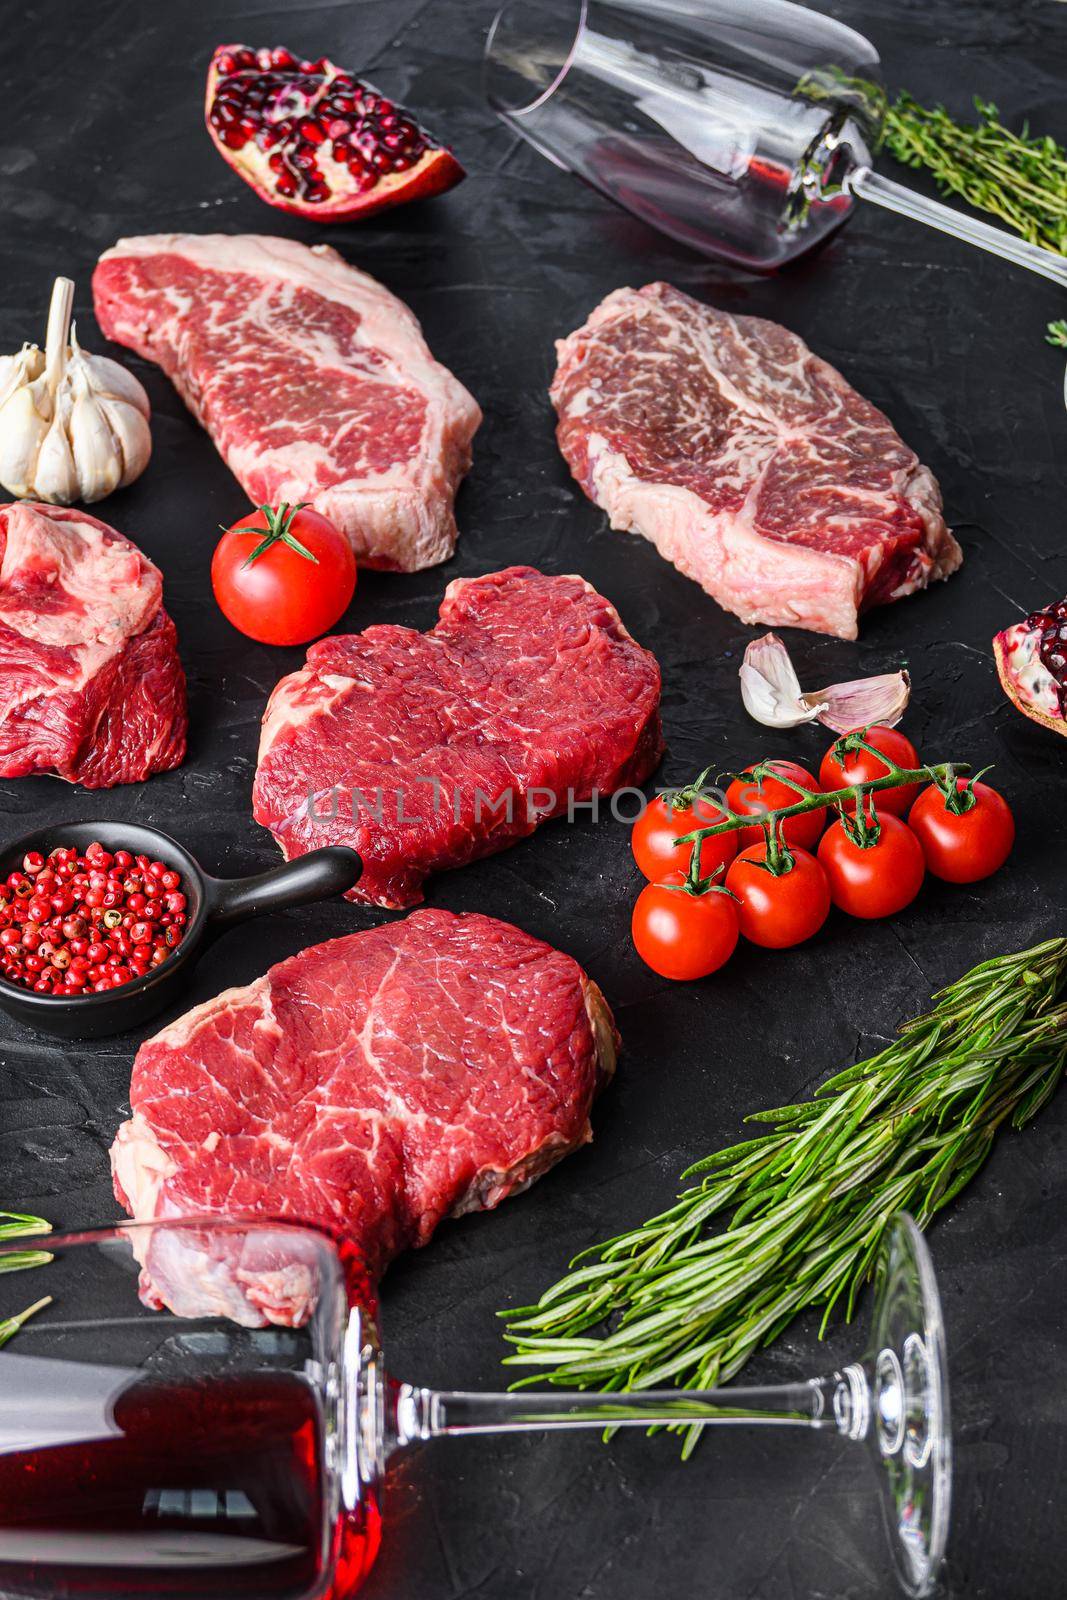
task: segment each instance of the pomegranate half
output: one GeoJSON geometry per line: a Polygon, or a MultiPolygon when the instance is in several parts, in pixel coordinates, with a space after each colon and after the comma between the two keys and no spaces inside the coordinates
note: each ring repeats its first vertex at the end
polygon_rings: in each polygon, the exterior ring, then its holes
{"type": "Polygon", "coordinates": [[[1067,599],[1034,614],[996,635],[993,641],[994,657],[1002,686],[1016,707],[1028,717],[1062,735],[1067,737],[1067,599]]]}
{"type": "Polygon", "coordinates": [[[285,49],[229,45],[216,48],[208,73],[205,109],[208,132],[224,159],[267,203],[294,214],[329,222],[361,217],[410,200],[442,193],[466,176],[457,159],[404,110],[324,57],[314,61],[302,60],[285,49]]]}

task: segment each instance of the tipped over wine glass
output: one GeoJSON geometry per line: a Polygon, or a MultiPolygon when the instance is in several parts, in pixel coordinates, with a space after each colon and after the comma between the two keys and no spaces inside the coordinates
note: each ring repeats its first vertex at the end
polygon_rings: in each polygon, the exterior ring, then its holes
{"type": "Polygon", "coordinates": [[[503,121],[545,155],[661,231],[711,256],[754,271],[775,269],[809,250],[848,219],[858,199],[895,211],[1065,285],[1067,259],[973,218],[879,174],[874,168],[887,108],[877,52],[867,39],[842,23],[789,0],[511,0],[498,14],[488,35],[484,69],[485,96],[503,121]]]}
{"type": "MultiPolygon", "coordinates": [[[[945,1547],[949,1519],[951,1456],[943,1323],[930,1256],[914,1221],[902,1213],[889,1223],[876,1265],[872,1324],[865,1352],[839,1371],[793,1384],[704,1391],[471,1393],[437,1391],[394,1380],[383,1365],[372,1287],[352,1250],[319,1230],[278,1222],[202,1219],[110,1227],[46,1240],[53,1261],[42,1272],[50,1299],[0,1353],[0,1592],[14,1600],[151,1595],[160,1599],[341,1600],[357,1590],[375,1560],[382,1532],[382,1493],[389,1462],[421,1441],[475,1434],[680,1424],[789,1426],[838,1435],[873,1461],[895,1566],[907,1595],[932,1594],[945,1547]]],[[[0,1318],[15,1313],[19,1273],[0,1274],[0,1318]]]]}

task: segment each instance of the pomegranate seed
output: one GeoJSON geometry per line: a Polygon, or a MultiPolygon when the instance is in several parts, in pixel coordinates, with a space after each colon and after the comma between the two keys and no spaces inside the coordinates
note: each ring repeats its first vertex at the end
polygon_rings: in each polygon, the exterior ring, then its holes
{"type": "Polygon", "coordinates": [[[284,174],[279,177],[275,186],[279,194],[287,198],[294,196],[296,192],[296,184],[295,179],[288,174],[284,174]]]}

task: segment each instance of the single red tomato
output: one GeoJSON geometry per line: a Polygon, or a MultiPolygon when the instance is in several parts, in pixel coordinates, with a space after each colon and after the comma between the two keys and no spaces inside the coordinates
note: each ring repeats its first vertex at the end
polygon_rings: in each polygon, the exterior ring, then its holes
{"type": "Polygon", "coordinates": [[[819,844],[818,857],[827,875],[834,904],[851,916],[866,919],[877,919],[895,914],[911,903],[920,889],[925,873],[923,852],[918,840],[905,821],[892,814],[878,816],[877,840],[865,846],[855,843],[840,819],[830,826],[819,844]]]}
{"type": "MultiPolygon", "coordinates": [[[[757,782],[748,776],[752,771],[751,766],[730,784],[726,792],[727,805],[737,815],[757,815],[794,804],[803,799],[803,795],[788,783],[765,777],[757,782]]],[[[786,843],[810,850],[814,848],[823,830],[826,818],[824,809],[816,809],[808,813],[787,819],[782,829],[786,843]]],[[[818,793],[820,785],[813,775],[799,763],[783,759],[773,761],[768,764],[784,778],[788,778],[803,790],[818,793]]],[[[764,842],[764,830],[760,827],[741,829],[741,849],[764,842]]]]}
{"type": "MultiPolygon", "coordinates": [[[[683,803],[676,807],[670,795],[657,795],[632,825],[631,846],[637,866],[650,882],[662,880],[667,872],[676,870],[686,874],[691,862],[693,843],[676,845],[674,840],[698,828],[713,825],[726,819],[723,811],[711,801],[698,798],[691,804],[683,803]]],[[[725,868],[734,857],[738,847],[737,831],[703,839],[701,844],[699,873],[702,878],[710,877],[720,868],[725,868]]]]}
{"type": "Polygon", "coordinates": [[[962,794],[970,790],[974,798],[968,808],[957,812],[949,810],[946,797],[937,785],[932,785],[922,791],[909,814],[908,824],[919,840],[928,870],[939,879],[954,883],[968,883],[978,881],[996,872],[1008,857],[1014,843],[1015,827],[1012,811],[1002,796],[989,785],[976,781],[968,787],[968,780],[957,778],[957,791],[962,794]]]}
{"type": "Polygon", "coordinates": [[[669,872],[662,882],[645,884],[635,904],[632,917],[632,938],[638,954],[650,968],[665,978],[686,981],[706,976],[721,967],[732,955],[738,940],[738,908],[732,897],[716,887],[695,895],[685,888],[685,873],[669,872]]]}
{"type": "MultiPolygon", "coordinates": [[[[820,765],[819,782],[824,791],[832,791],[855,784],[885,777],[890,771],[889,765],[865,750],[843,750],[843,740],[839,739],[825,754],[820,765]]],[[[904,769],[914,770],[921,765],[920,757],[911,741],[896,729],[881,725],[875,725],[859,731],[865,741],[904,769]]],[[[875,804],[880,815],[890,813],[902,817],[906,815],[922,785],[915,783],[895,789],[877,791],[875,804]]],[[[845,808],[854,812],[854,804],[845,808]]]]}
{"type": "Polygon", "coordinates": [[[740,900],[739,920],[741,933],[754,944],[769,948],[787,948],[800,943],[814,935],[824,923],[830,908],[830,895],[825,873],[814,856],[801,847],[791,847],[794,867],[781,875],[775,875],[766,864],[766,844],[762,842],[743,850],[728,869],[726,885],[740,900]]]}
{"type": "Polygon", "coordinates": [[[358,577],[351,543],[325,517],[305,507],[282,504],[277,507],[264,506],[227,529],[215,550],[210,574],[216,601],[228,620],[245,635],[268,645],[299,645],[320,637],[338,621],[352,599],[358,577]]]}

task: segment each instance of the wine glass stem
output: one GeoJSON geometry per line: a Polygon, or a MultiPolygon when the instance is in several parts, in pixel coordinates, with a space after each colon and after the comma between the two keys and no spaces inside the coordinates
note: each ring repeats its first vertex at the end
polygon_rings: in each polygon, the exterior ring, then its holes
{"type": "Polygon", "coordinates": [[[969,243],[1063,285],[1067,285],[1067,259],[929,198],[874,171],[869,167],[860,165],[849,172],[847,187],[855,195],[969,243]]]}
{"type": "Polygon", "coordinates": [[[402,1385],[396,1389],[395,1447],[436,1437],[475,1434],[682,1424],[763,1424],[831,1429],[853,1439],[864,1438],[870,1423],[870,1392],[864,1369],[856,1363],[828,1377],[790,1385],[687,1391],[678,1390],[586,1393],[571,1391],[500,1393],[444,1392],[402,1385]]]}

